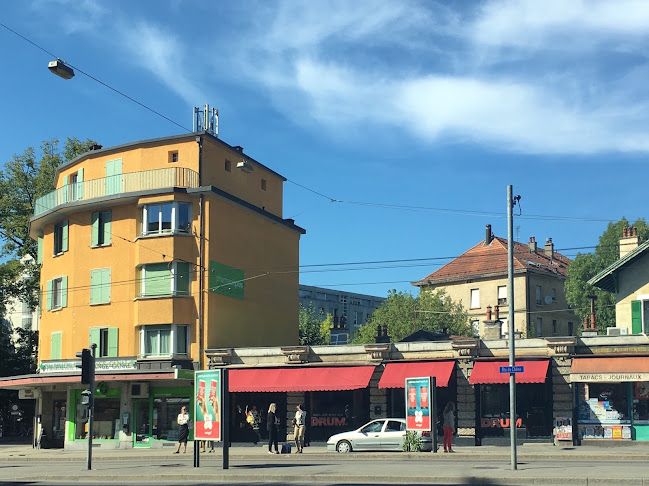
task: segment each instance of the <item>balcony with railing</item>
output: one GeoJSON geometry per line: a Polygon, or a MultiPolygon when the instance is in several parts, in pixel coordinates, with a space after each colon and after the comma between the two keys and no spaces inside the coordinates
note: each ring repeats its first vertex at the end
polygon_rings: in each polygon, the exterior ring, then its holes
{"type": "Polygon", "coordinates": [[[175,187],[192,188],[198,187],[198,173],[190,169],[179,167],[172,167],[112,175],[107,177],[69,184],[53,191],[37,199],[34,208],[34,217],[38,216],[59,206],[73,201],[90,200],[112,195],[131,193],[142,191],[175,187]]]}

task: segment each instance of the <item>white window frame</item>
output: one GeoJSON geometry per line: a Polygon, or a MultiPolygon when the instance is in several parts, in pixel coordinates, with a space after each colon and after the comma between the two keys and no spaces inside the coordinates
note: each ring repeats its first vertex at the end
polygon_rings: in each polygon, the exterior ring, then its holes
{"type": "Polygon", "coordinates": [[[146,269],[147,265],[156,265],[163,262],[147,264],[140,266],[140,292],[139,297],[162,297],[182,295],[183,296],[187,295],[187,296],[191,295],[191,281],[192,277],[191,272],[191,265],[189,268],[189,279],[187,285],[187,293],[179,294],[178,285],[179,276],[177,267],[178,263],[186,263],[184,262],[178,262],[174,261],[169,263],[170,273],[171,271],[170,286],[169,293],[154,295],[146,295],[146,269]]]}
{"type": "Polygon", "coordinates": [[[165,325],[140,326],[140,355],[143,357],[162,357],[178,355],[188,355],[190,342],[189,326],[184,324],[169,324],[165,325]],[[158,352],[146,353],[146,346],[148,333],[154,332],[157,331],[157,346],[158,352]],[[170,334],[169,339],[169,353],[160,353],[160,332],[165,330],[169,330],[170,334]],[[185,328],[185,336],[186,340],[185,345],[185,351],[177,352],[176,350],[179,328],[185,328]]]}
{"type": "Polygon", "coordinates": [[[57,310],[62,308],[63,281],[63,277],[57,277],[51,280],[52,283],[51,288],[52,288],[51,303],[51,310],[57,310]]]}
{"type": "Polygon", "coordinates": [[[470,289],[470,309],[476,309],[480,308],[480,295],[479,289],[470,289]]]}
{"type": "Polygon", "coordinates": [[[479,337],[480,333],[480,321],[478,320],[473,320],[471,323],[474,335],[474,337],[479,337]]]}
{"type": "Polygon", "coordinates": [[[497,287],[498,295],[497,297],[498,301],[498,305],[507,305],[507,287],[506,285],[502,285],[497,287]]]}
{"type": "Polygon", "coordinates": [[[142,236],[162,235],[177,234],[177,233],[186,234],[191,234],[192,216],[192,203],[181,201],[174,201],[172,202],[164,202],[147,204],[142,207],[142,236]],[[158,205],[161,209],[158,213],[158,226],[157,230],[149,230],[149,223],[148,219],[149,213],[149,208],[153,207],[158,205]],[[171,228],[167,230],[162,228],[163,223],[162,218],[163,212],[162,207],[171,205],[171,228]],[[189,208],[188,217],[187,228],[182,228],[180,222],[178,221],[179,213],[179,207],[186,204],[189,208]]]}

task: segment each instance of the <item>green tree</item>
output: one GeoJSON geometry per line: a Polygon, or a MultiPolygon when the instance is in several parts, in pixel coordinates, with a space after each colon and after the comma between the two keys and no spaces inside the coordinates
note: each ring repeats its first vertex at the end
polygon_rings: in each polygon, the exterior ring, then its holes
{"type": "Polygon", "coordinates": [[[433,291],[423,291],[416,297],[409,293],[392,290],[385,301],[374,312],[368,319],[365,325],[358,329],[352,342],[356,344],[374,343],[378,325],[386,325],[388,333],[392,342],[397,342],[418,330],[427,330],[433,332],[446,332],[453,335],[468,336],[473,334],[467,313],[460,303],[456,303],[451,300],[443,289],[433,291]]]}
{"type": "MultiPolygon", "coordinates": [[[[589,294],[597,297],[595,304],[595,313],[596,327],[600,333],[605,333],[607,327],[615,327],[615,295],[588,284],[588,280],[592,278],[619,259],[619,240],[623,233],[623,228],[630,225],[626,218],[622,218],[619,222],[608,224],[607,228],[599,238],[599,242],[593,253],[579,253],[569,265],[567,269],[567,279],[565,283],[565,293],[568,305],[572,307],[582,323],[585,318],[590,316],[590,303],[589,294]]],[[[649,236],[649,227],[642,217],[633,224],[637,229],[640,242],[645,241],[649,236]]]]}
{"type": "Polygon", "coordinates": [[[28,147],[22,155],[14,154],[11,160],[5,163],[0,173],[0,236],[3,240],[1,257],[18,263],[5,270],[13,272],[13,281],[20,280],[20,285],[10,284],[11,278],[0,279],[0,294],[3,298],[18,297],[29,303],[31,308],[35,308],[37,303],[39,282],[39,267],[35,264],[37,257],[37,242],[29,238],[29,222],[34,212],[35,203],[37,198],[54,190],[54,177],[58,166],[87,151],[90,146],[96,142],[90,139],[83,141],[76,138],[67,138],[61,151],[57,139],[42,142],[39,153],[32,147],[28,147]],[[32,261],[19,261],[26,255],[32,256],[32,261]]]}
{"type": "Polygon", "coordinates": [[[300,304],[299,319],[299,345],[328,345],[330,342],[330,333],[332,317],[330,314],[325,315],[322,311],[318,312],[310,304],[307,308],[300,304]]]}

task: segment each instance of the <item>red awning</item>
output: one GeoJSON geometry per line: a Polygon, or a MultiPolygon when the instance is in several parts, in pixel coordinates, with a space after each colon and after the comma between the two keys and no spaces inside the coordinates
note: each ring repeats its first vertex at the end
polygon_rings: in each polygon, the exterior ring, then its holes
{"type": "MultiPolygon", "coordinates": [[[[469,380],[469,384],[505,384],[509,383],[509,373],[500,373],[500,367],[505,366],[509,366],[509,361],[476,361],[469,380]]],[[[515,365],[524,367],[523,373],[516,373],[516,383],[544,383],[546,379],[549,362],[549,360],[537,360],[533,361],[516,361],[515,365]]]]}
{"type": "Polygon", "coordinates": [[[447,387],[451,375],[455,365],[455,361],[427,361],[429,362],[389,363],[387,364],[378,385],[379,388],[405,388],[405,378],[416,377],[436,377],[436,385],[439,387],[447,387]]]}
{"type": "Polygon", "coordinates": [[[367,387],[375,366],[359,366],[357,367],[318,367],[233,369],[229,370],[229,392],[278,392],[301,391],[329,391],[362,389],[367,387]]]}

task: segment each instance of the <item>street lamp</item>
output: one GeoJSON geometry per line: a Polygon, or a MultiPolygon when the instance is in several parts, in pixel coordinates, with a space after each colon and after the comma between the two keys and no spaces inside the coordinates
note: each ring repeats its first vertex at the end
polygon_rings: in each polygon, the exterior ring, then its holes
{"type": "Polygon", "coordinates": [[[73,69],[65,64],[62,60],[58,59],[54,61],[50,61],[48,65],[48,69],[54,74],[64,79],[71,79],[75,75],[73,69]]]}

